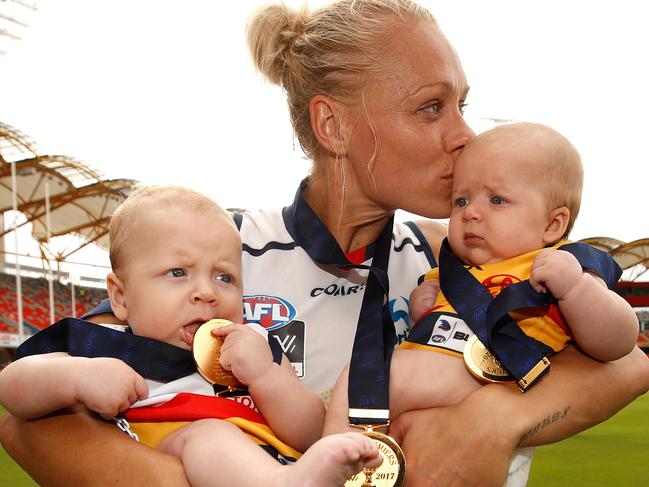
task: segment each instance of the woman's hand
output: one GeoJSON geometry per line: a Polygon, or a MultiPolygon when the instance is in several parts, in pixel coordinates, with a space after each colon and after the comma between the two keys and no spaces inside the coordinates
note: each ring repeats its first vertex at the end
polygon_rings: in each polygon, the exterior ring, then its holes
{"type": "MultiPolygon", "coordinates": [[[[452,406],[408,412],[397,418],[391,425],[390,433],[403,447],[407,465],[406,486],[413,487],[434,486],[438,487],[461,486],[501,487],[506,480],[511,456],[518,442],[514,428],[508,428],[504,425],[510,420],[498,406],[499,397],[483,386],[461,402],[452,406]]],[[[497,386],[504,389],[509,386],[497,386]]]]}
{"type": "Polygon", "coordinates": [[[391,433],[403,446],[408,466],[408,486],[441,486],[502,485],[506,477],[510,457],[517,446],[536,446],[559,441],[604,421],[649,389],[649,359],[637,348],[620,360],[604,363],[590,359],[573,348],[569,347],[552,358],[552,368],[549,374],[528,392],[522,393],[512,386],[497,384],[485,385],[454,406],[424,410],[403,414],[392,423],[391,433]]]}

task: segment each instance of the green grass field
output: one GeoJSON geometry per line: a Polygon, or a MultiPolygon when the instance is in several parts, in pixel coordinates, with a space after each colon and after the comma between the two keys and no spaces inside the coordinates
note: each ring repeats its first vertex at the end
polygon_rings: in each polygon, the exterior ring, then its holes
{"type": "Polygon", "coordinates": [[[564,441],[536,449],[528,487],[606,487],[619,486],[632,487],[649,486],[649,393],[639,398],[611,419],[593,428],[564,441]]]}
{"type": "MultiPolygon", "coordinates": [[[[649,485],[649,394],[645,394],[610,420],[565,441],[537,449],[529,482],[528,487],[637,487],[649,485]]],[[[0,486],[23,487],[36,485],[8,456],[0,447],[0,486]]]]}
{"type": "MultiPolygon", "coordinates": [[[[38,485],[21,469],[19,468],[7,454],[4,449],[0,445],[0,486],[15,487],[25,487],[38,485]]],[[[0,416],[4,413],[4,409],[0,405],[0,416]]]]}

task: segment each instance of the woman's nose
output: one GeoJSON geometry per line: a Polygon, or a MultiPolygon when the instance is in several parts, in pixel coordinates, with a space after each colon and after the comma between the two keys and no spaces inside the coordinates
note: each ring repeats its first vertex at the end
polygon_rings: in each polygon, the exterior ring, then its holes
{"type": "Polygon", "coordinates": [[[475,134],[469,126],[460,112],[459,112],[449,121],[448,134],[444,141],[445,149],[448,153],[458,155],[470,140],[474,138],[475,134]]]}

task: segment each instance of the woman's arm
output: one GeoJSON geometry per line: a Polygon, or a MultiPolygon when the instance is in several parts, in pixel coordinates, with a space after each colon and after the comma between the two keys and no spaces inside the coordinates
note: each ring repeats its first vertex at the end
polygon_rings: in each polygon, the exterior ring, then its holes
{"type": "MultiPolygon", "coordinates": [[[[7,413],[0,420],[0,442],[12,458],[40,485],[53,486],[83,485],[88,486],[124,485],[159,486],[189,486],[182,464],[178,458],[163,453],[135,441],[119,430],[114,424],[102,422],[93,414],[82,408],[66,410],[36,420],[21,420],[7,413]]],[[[89,321],[123,324],[112,315],[92,316],[89,321]]]]}
{"type": "Polygon", "coordinates": [[[649,390],[649,359],[637,348],[625,357],[614,362],[602,363],[591,359],[570,347],[552,358],[552,371],[529,392],[522,393],[515,388],[497,384],[487,385],[474,392],[457,405],[407,413],[396,419],[391,429],[393,435],[402,443],[408,463],[408,486],[437,485],[502,485],[506,477],[510,456],[516,446],[530,446],[546,444],[561,440],[606,420],[634,399],[649,390]]]}
{"type": "Polygon", "coordinates": [[[90,487],[112,485],[167,486],[189,486],[183,467],[179,459],[150,448],[131,439],[113,424],[100,421],[88,412],[67,410],[36,420],[21,420],[7,413],[0,420],[0,439],[4,448],[10,455],[38,484],[46,486],[58,486],[81,485],[90,487]]]}

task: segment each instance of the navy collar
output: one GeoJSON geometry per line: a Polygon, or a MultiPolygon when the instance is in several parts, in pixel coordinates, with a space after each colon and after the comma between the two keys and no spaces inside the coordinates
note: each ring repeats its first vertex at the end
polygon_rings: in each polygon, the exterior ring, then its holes
{"type": "Polygon", "coordinates": [[[389,219],[379,236],[374,246],[371,266],[354,264],[349,261],[333,236],[302,196],[308,182],[307,178],[301,183],[294,200],[293,204],[283,209],[283,217],[287,230],[297,244],[301,246],[312,260],[322,265],[331,265],[343,268],[355,268],[368,269],[369,273],[358,320],[350,366],[348,391],[350,410],[350,422],[354,424],[384,423],[388,418],[367,418],[363,416],[367,408],[385,411],[389,410],[389,372],[391,356],[396,342],[393,322],[386,301],[389,291],[389,282],[387,271],[392,241],[393,217],[389,219]],[[361,411],[360,415],[351,411],[361,411]]]}
{"type": "MultiPolygon", "coordinates": [[[[311,258],[320,264],[347,267],[367,268],[367,266],[355,265],[348,260],[345,254],[327,227],[308,204],[304,198],[303,193],[310,179],[306,177],[301,183],[296,193],[292,204],[282,209],[283,219],[288,232],[298,245],[302,247],[311,258]]],[[[373,257],[375,244],[369,244],[366,250],[366,259],[373,257]]],[[[392,220],[388,223],[392,226],[392,220]]]]}

